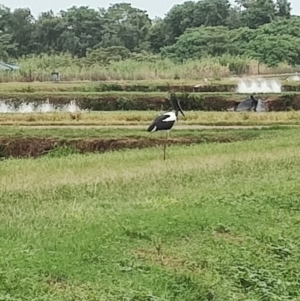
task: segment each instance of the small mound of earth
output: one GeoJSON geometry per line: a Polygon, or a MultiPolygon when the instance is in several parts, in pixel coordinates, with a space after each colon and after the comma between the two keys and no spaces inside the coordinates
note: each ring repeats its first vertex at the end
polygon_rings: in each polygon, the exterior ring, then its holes
{"type": "MultiPolygon", "coordinates": [[[[76,149],[81,153],[92,152],[102,152],[113,151],[123,149],[144,148],[162,145],[165,143],[163,139],[150,139],[144,138],[134,139],[130,138],[114,139],[78,139],[66,140],[54,138],[6,138],[0,138],[0,157],[38,157],[46,154],[50,151],[58,147],[72,147],[76,149]]],[[[197,138],[173,138],[168,140],[168,144],[180,144],[189,145],[197,142],[197,138]]]]}

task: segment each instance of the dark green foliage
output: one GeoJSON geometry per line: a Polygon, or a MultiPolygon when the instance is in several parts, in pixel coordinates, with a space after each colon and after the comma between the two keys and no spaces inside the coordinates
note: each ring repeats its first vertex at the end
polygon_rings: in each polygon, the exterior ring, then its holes
{"type": "MultiPolygon", "coordinates": [[[[28,8],[19,8],[12,11],[4,6],[0,6],[0,60],[10,60],[29,55],[69,53],[74,57],[86,58],[78,61],[79,66],[86,67],[95,64],[107,65],[114,61],[119,61],[128,59],[155,61],[158,53],[179,62],[189,59],[195,59],[211,56],[219,57],[225,54],[238,55],[256,59],[270,66],[277,66],[281,61],[292,65],[300,64],[300,36],[299,32],[300,18],[291,15],[291,6],[288,0],[259,0],[247,1],[241,0],[235,1],[237,5],[232,5],[229,0],[201,0],[197,1],[187,1],[182,4],[173,6],[163,19],[151,20],[145,11],[133,7],[128,3],[116,3],[105,9],[94,10],[86,6],[78,7],[74,6],[56,15],[51,11],[44,12],[35,20],[28,8]]],[[[228,65],[231,71],[239,74],[246,71],[247,66],[233,62],[228,65]]],[[[180,74],[174,74],[174,78],[180,79],[180,74]]]]}
{"type": "Polygon", "coordinates": [[[291,3],[287,0],[276,0],[276,15],[280,17],[288,18],[290,17],[291,7],[291,3]]]}
{"type": "Polygon", "coordinates": [[[244,7],[247,9],[242,12],[242,20],[245,25],[250,28],[255,29],[262,25],[269,23],[271,23],[275,18],[275,3],[271,0],[258,0],[250,2],[244,4],[244,7]]]}
{"type": "MultiPolygon", "coordinates": [[[[161,52],[163,56],[178,60],[194,59],[209,56],[215,56],[219,57],[226,54],[235,55],[239,55],[250,58],[254,58],[270,66],[275,66],[282,62],[292,65],[296,65],[300,64],[300,35],[298,29],[300,25],[300,18],[293,17],[289,19],[283,19],[277,20],[269,24],[264,25],[255,30],[248,27],[240,28],[231,30],[224,26],[212,27],[208,27],[202,26],[198,28],[188,29],[178,39],[174,45],[164,47],[161,52]]],[[[245,66],[239,66],[235,60],[231,66],[231,70],[239,73],[244,71],[245,66]]]]}
{"type": "Polygon", "coordinates": [[[175,45],[166,47],[162,49],[162,55],[169,57],[173,59],[177,59],[184,60],[192,58],[200,58],[204,56],[218,56],[222,55],[227,52],[233,52],[234,48],[230,49],[234,46],[228,38],[228,29],[222,26],[214,27],[208,27],[202,26],[196,29],[188,29],[184,34],[180,36],[175,45]]]}

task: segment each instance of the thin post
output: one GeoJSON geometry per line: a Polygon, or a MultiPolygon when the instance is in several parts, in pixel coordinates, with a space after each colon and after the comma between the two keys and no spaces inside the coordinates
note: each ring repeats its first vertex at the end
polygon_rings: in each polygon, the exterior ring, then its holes
{"type": "Polygon", "coordinates": [[[168,141],[169,134],[169,130],[167,130],[166,133],[166,139],[164,141],[164,161],[166,157],[166,149],[168,141]]]}

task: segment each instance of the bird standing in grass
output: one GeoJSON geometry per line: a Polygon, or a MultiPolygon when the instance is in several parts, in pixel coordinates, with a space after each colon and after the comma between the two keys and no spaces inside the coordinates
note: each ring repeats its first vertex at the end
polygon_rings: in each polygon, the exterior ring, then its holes
{"type": "Polygon", "coordinates": [[[155,118],[150,125],[147,130],[147,131],[151,133],[159,131],[166,131],[166,139],[164,142],[164,161],[165,159],[166,149],[166,145],[169,135],[169,133],[173,126],[177,120],[179,111],[180,111],[183,116],[185,117],[185,116],[180,105],[180,103],[174,93],[170,93],[170,100],[173,108],[170,108],[170,110],[155,118]]]}

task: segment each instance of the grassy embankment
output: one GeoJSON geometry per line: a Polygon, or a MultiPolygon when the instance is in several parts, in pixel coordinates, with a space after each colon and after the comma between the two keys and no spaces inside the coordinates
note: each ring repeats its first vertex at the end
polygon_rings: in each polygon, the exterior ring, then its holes
{"type": "MultiPolygon", "coordinates": [[[[0,89],[1,93],[14,93],[55,92],[80,92],[84,93],[103,92],[154,92],[163,92],[168,91],[169,87],[173,90],[178,91],[184,91],[193,92],[195,86],[199,86],[200,92],[236,92],[238,81],[244,78],[232,77],[234,78],[210,79],[206,81],[200,78],[196,80],[174,80],[170,79],[154,80],[140,80],[134,81],[130,80],[106,81],[96,81],[92,82],[88,81],[80,81],[60,82],[56,83],[52,82],[32,82],[28,83],[20,82],[14,82],[0,83],[0,89]]],[[[282,85],[282,89],[285,91],[300,91],[300,86],[298,81],[288,81],[283,78],[277,79],[282,85]]]]}
{"type": "MultiPolygon", "coordinates": [[[[165,133],[160,133],[150,134],[144,129],[122,129],[103,128],[99,129],[93,128],[76,128],[72,127],[66,128],[30,128],[8,127],[2,126],[0,129],[0,156],[5,158],[12,157],[36,157],[45,155],[51,153],[74,153],[105,152],[126,149],[146,148],[150,147],[161,146],[165,143],[165,133]]],[[[261,129],[236,129],[222,130],[218,129],[210,130],[173,130],[168,141],[169,146],[180,145],[193,145],[206,143],[219,142],[221,143],[265,138],[279,136],[288,128],[279,126],[261,129]]]]}
{"type": "Polygon", "coordinates": [[[274,129],[255,131],[261,134],[260,139],[223,144],[214,143],[190,146],[173,146],[168,149],[168,159],[164,162],[156,148],[108,153],[101,155],[93,154],[60,156],[56,153],[34,160],[8,160],[1,163],[0,178],[0,297],[5,300],[11,299],[59,301],[74,300],[144,300],[155,301],[176,300],[180,301],[207,300],[223,301],[242,300],[297,300],[300,296],[299,288],[300,282],[299,272],[300,244],[298,237],[300,229],[299,207],[300,145],[298,129],[274,129]]]}
{"type": "MultiPolygon", "coordinates": [[[[146,110],[163,110],[168,107],[165,100],[168,87],[166,81],[116,81],[107,83],[32,83],[28,84],[20,83],[6,83],[0,84],[0,98],[12,104],[18,105],[24,102],[32,102],[36,104],[41,104],[47,100],[55,106],[65,105],[74,99],[83,110],[99,110],[102,112],[94,112],[74,114],[64,113],[56,113],[6,114],[0,115],[0,124],[41,125],[147,125],[157,113],[146,110]]],[[[170,85],[172,89],[177,91],[182,100],[183,109],[188,110],[187,117],[180,120],[180,124],[185,125],[250,125],[299,124],[299,112],[273,112],[261,114],[221,112],[200,112],[204,111],[221,111],[232,107],[236,103],[249,95],[235,93],[236,87],[236,82],[226,79],[221,81],[214,81],[207,83],[200,81],[200,92],[192,92],[197,81],[171,81],[170,85]],[[188,91],[186,95],[184,91],[188,91]]],[[[268,100],[275,110],[297,110],[300,105],[299,91],[300,87],[298,83],[287,83],[283,81],[283,94],[273,94],[259,95],[268,100]]]]}

